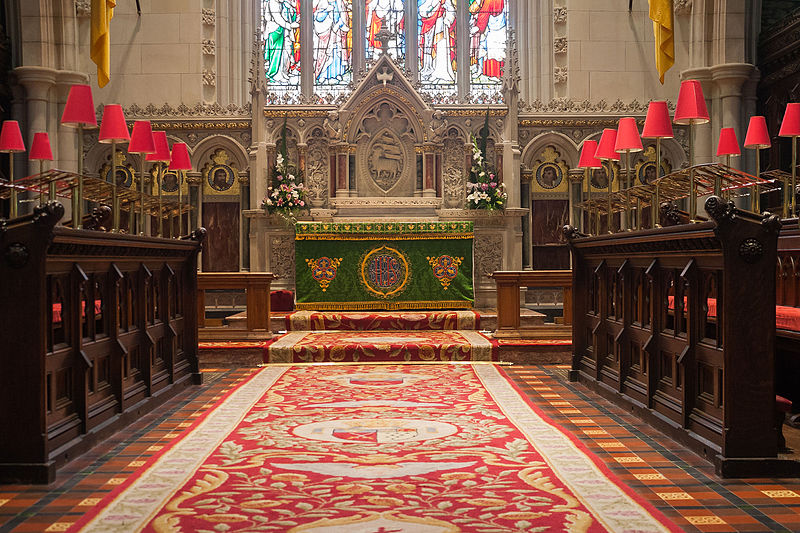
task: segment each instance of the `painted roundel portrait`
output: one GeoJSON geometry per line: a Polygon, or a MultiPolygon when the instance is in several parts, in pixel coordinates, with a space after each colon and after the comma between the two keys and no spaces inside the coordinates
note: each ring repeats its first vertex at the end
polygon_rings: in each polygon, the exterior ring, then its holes
{"type": "Polygon", "coordinates": [[[641,165],[638,170],[638,179],[641,184],[647,185],[652,183],[658,176],[656,163],[651,161],[641,165]]]}
{"type": "MultiPolygon", "coordinates": [[[[117,186],[121,186],[129,188],[131,187],[133,180],[133,172],[127,167],[123,166],[121,167],[117,167],[116,172],[116,178],[115,182],[117,186]]],[[[111,182],[111,169],[110,166],[106,174],[106,181],[111,182]]]]}
{"type": "Polygon", "coordinates": [[[179,183],[179,176],[177,171],[168,171],[163,175],[162,182],[162,191],[169,193],[177,192],[179,183]]]}
{"type": "Polygon", "coordinates": [[[563,171],[558,165],[552,164],[541,164],[536,171],[536,181],[542,188],[549,189],[553,189],[557,187],[561,184],[563,177],[563,171]]]}
{"type": "Polygon", "coordinates": [[[209,171],[207,175],[208,184],[215,190],[222,192],[230,190],[234,183],[234,174],[231,168],[227,165],[218,164],[213,166],[209,171]]]}
{"type": "Polygon", "coordinates": [[[608,174],[606,166],[601,167],[592,170],[591,179],[591,186],[596,189],[606,189],[609,184],[608,174]]]}

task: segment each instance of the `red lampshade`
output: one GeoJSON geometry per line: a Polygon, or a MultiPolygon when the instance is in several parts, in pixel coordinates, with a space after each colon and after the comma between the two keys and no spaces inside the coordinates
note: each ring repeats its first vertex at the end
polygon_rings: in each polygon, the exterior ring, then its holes
{"type": "Polygon", "coordinates": [[[135,122],[132,131],[130,141],[128,148],[128,153],[150,154],[154,153],[156,150],[150,121],[141,120],[135,122]]]}
{"type": "Polygon", "coordinates": [[[752,116],[750,120],[744,143],[744,148],[759,149],[767,148],[771,147],[771,143],[764,116],[752,116]]]}
{"type": "Polygon", "coordinates": [[[578,165],[578,168],[588,168],[593,169],[602,167],[602,161],[596,158],[597,145],[598,145],[597,141],[591,140],[586,140],[583,144],[578,165]]]}
{"type": "Polygon", "coordinates": [[[179,142],[173,144],[172,155],[168,170],[191,170],[192,166],[188,151],[187,144],[179,142]]]}
{"type": "Polygon", "coordinates": [[[122,107],[118,104],[108,104],[104,106],[99,135],[99,142],[103,143],[120,142],[126,142],[130,140],[130,135],[126,124],[122,107]]]}
{"type": "Polygon", "coordinates": [[[48,133],[44,132],[36,132],[34,136],[29,154],[29,160],[53,160],[54,158],[52,152],[48,133]]]}
{"type": "Polygon", "coordinates": [[[13,120],[8,120],[3,122],[0,132],[0,152],[6,153],[15,152],[24,152],[25,148],[20,128],[18,122],[13,120]]]}
{"type": "Polygon", "coordinates": [[[674,138],[672,125],[670,120],[668,107],[666,101],[650,101],[647,114],[641,137],[649,139],[654,138],[674,138]]]}
{"type": "Polygon", "coordinates": [[[643,149],[638,129],[635,118],[630,117],[620,118],[614,149],[617,152],[637,152],[643,149]]]}
{"type": "Polygon", "coordinates": [[[728,128],[723,128],[720,130],[720,134],[718,146],[716,154],[718,156],[739,156],[741,153],[740,149],[734,128],[730,127],[728,128]]]}
{"type": "Polygon", "coordinates": [[[153,162],[170,162],[171,158],[170,150],[166,132],[162,131],[153,131],[153,138],[155,149],[154,153],[147,154],[145,160],[153,162]]]}
{"type": "Polygon", "coordinates": [[[73,85],[70,90],[61,120],[62,124],[75,127],[79,125],[96,127],[97,123],[92,94],[90,85],[73,85]]]}
{"type": "Polygon", "coordinates": [[[617,161],[620,159],[619,155],[615,150],[615,146],[617,135],[617,130],[609,128],[604,129],[596,151],[595,157],[602,160],[613,160],[617,161]]]}
{"type": "Polygon", "coordinates": [[[800,103],[788,103],[786,109],[780,129],[779,136],[788,137],[793,137],[800,136],[800,103]]]}
{"type": "Polygon", "coordinates": [[[696,80],[684,80],[681,84],[674,119],[675,124],[701,124],[709,122],[710,118],[707,109],[700,82],[696,80]]]}

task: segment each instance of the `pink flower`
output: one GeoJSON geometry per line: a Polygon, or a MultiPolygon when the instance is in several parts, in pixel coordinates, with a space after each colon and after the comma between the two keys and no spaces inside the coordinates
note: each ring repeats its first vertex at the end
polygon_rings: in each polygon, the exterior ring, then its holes
{"type": "Polygon", "coordinates": [[[481,189],[485,191],[486,190],[488,189],[488,184],[486,183],[482,183],[481,185],[481,189]]]}
{"type": "Polygon", "coordinates": [[[304,201],[301,200],[299,203],[302,208],[305,204],[304,201]]]}

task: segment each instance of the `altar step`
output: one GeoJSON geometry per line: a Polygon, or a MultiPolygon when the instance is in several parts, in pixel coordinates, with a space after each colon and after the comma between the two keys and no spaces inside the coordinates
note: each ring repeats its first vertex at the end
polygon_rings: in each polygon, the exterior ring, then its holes
{"type": "Polygon", "coordinates": [[[457,362],[499,361],[499,344],[490,337],[475,330],[394,330],[318,331],[306,330],[302,331],[291,331],[272,340],[264,347],[264,362],[272,364],[316,363],[356,363],[457,362]]]}
{"type": "MultiPolygon", "coordinates": [[[[386,317],[389,322],[396,319],[402,315],[406,316],[419,315],[414,322],[404,321],[412,326],[404,329],[424,329],[423,325],[430,321],[430,315],[441,315],[445,311],[433,311],[431,312],[392,312],[358,313],[336,312],[316,313],[316,315],[326,315],[330,316],[337,315],[380,315],[386,317]]],[[[463,326],[449,329],[476,329],[484,331],[495,331],[497,326],[497,313],[495,309],[467,311],[455,311],[451,313],[474,313],[478,315],[475,325],[470,327],[463,326]]],[[[521,308],[521,327],[528,327],[545,326],[546,315],[526,308],[521,308]]],[[[270,326],[273,333],[298,329],[287,326],[287,320],[291,321],[291,315],[298,313],[314,313],[314,312],[273,313],[270,318],[270,326]]],[[[225,328],[238,329],[243,329],[246,322],[246,311],[229,316],[225,321],[229,325],[225,328]]],[[[332,328],[327,329],[358,329],[349,327],[339,328],[332,328]]],[[[356,322],[369,322],[360,317],[356,322]]],[[[454,323],[451,318],[447,324],[454,323]]],[[[460,321],[463,325],[466,320],[460,321]]]]}

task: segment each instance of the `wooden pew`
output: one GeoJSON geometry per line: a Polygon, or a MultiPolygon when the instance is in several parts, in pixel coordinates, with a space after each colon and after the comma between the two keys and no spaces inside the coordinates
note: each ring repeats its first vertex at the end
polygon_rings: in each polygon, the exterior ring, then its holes
{"type": "Polygon", "coordinates": [[[737,210],[732,203],[713,196],[705,203],[710,221],[662,228],[589,237],[583,237],[567,232],[573,258],[573,364],[570,376],[632,411],[712,461],[720,475],[738,477],[799,474],[798,463],[778,459],[778,429],[774,422],[775,270],[780,219],[776,216],[759,216],[737,210]],[[716,316],[709,316],[708,299],[716,299],[716,316]]]}
{"type": "Polygon", "coordinates": [[[0,362],[0,406],[0,481],[49,482],[54,479],[56,468],[139,417],[184,387],[201,381],[197,360],[196,285],[196,261],[205,232],[202,228],[183,241],[79,230],[55,225],[64,213],[62,204],[54,202],[35,208],[34,214],[0,222],[0,362]]]}
{"type": "Polygon", "coordinates": [[[776,393],[792,401],[794,414],[800,412],[800,228],[798,228],[798,218],[784,220],[778,243],[778,254],[776,266],[776,354],[776,393]]]}

